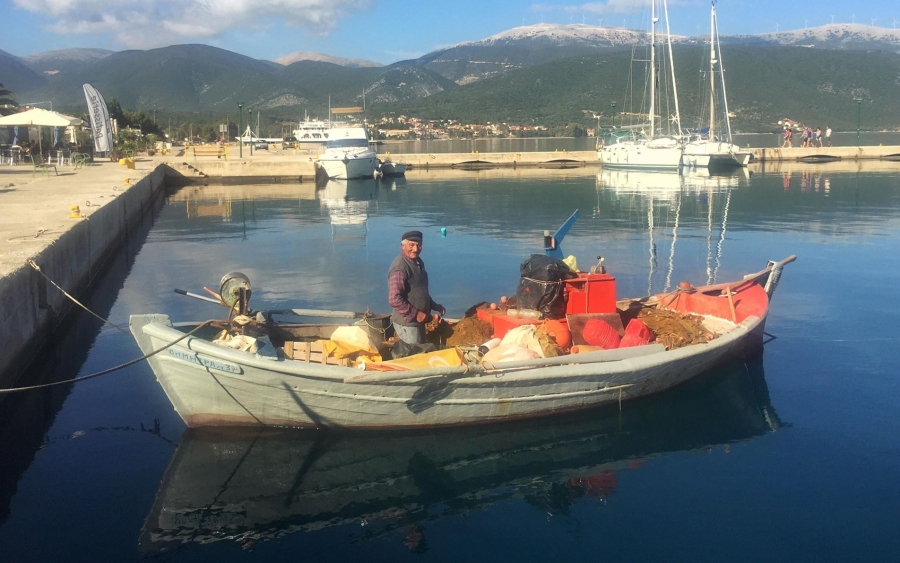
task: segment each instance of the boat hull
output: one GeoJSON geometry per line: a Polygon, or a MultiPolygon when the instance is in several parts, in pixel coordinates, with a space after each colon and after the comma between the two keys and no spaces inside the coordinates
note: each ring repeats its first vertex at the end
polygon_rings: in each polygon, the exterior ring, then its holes
{"type": "Polygon", "coordinates": [[[621,142],[602,147],[598,152],[598,157],[603,167],[642,170],[660,170],[677,171],[681,165],[682,159],[682,148],[676,143],[658,143],[652,142],[621,142]]]}
{"type": "MultiPolygon", "coordinates": [[[[481,374],[429,377],[391,381],[353,382],[347,380],[366,373],[356,369],[263,357],[219,346],[191,336],[148,359],[157,379],[179,414],[189,427],[220,426],[354,427],[375,429],[450,426],[488,423],[549,415],[600,406],[661,392],[677,385],[760,342],[765,316],[764,312],[722,329],[723,320],[712,319],[725,333],[709,342],[663,352],[661,346],[647,346],[645,354],[611,361],[501,370],[481,374]]],[[[172,343],[197,324],[173,326],[166,315],[133,315],[130,322],[132,332],[145,355],[172,343]]]]}
{"type": "Polygon", "coordinates": [[[750,152],[741,152],[739,147],[730,143],[711,141],[699,141],[686,144],[683,151],[682,164],[687,167],[704,167],[711,168],[740,167],[747,166],[752,156],[750,152]]]}
{"type": "Polygon", "coordinates": [[[373,151],[368,151],[358,154],[323,155],[317,162],[325,174],[331,179],[344,179],[371,178],[374,176],[376,168],[376,153],[373,151]]]}
{"type": "Polygon", "coordinates": [[[407,163],[397,163],[390,161],[383,161],[380,166],[381,173],[385,176],[397,176],[404,175],[408,167],[407,163]]]}

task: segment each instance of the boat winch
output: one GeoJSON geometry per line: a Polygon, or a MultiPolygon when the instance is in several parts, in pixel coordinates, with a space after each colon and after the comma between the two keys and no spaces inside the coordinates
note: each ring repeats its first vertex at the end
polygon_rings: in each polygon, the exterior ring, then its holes
{"type": "Polygon", "coordinates": [[[249,302],[252,292],[252,288],[249,278],[244,274],[240,272],[229,272],[223,276],[220,285],[220,294],[222,302],[229,307],[235,310],[237,315],[245,315],[249,313],[249,302]]]}

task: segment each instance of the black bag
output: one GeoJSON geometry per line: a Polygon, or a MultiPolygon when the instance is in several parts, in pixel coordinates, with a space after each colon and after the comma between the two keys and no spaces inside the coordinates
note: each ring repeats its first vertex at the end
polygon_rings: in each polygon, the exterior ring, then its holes
{"type": "Polygon", "coordinates": [[[391,349],[391,359],[398,359],[422,353],[431,352],[438,350],[438,348],[435,344],[431,343],[410,344],[402,340],[398,340],[391,349]]]}
{"type": "Polygon", "coordinates": [[[539,311],[544,318],[551,319],[565,318],[566,303],[564,285],[562,281],[576,277],[566,264],[560,260],[552,258],[539,254],[533,254],[530,258],[522,263],[520,267],[521,278],[516,293],[516,306],[520,309],[531,309],[539,311]]]}

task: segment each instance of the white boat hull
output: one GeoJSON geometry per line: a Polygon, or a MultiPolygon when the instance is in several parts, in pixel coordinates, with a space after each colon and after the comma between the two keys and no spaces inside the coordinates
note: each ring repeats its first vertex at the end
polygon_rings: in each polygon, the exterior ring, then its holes
{"type": "Polygon", "coordinates": [[[696,141],[684,145],[682,164],[688,167],[712,167],[747,166],[752,156],[750,152],[742,152],[738,146],[730,143],[713,141],[696,141]]]}
{"type": "MultiPolygon", "coordinates": [[[[182,419],[189,427],[246,425],[259,426],[389,428],[448,426],[485,423],[540,416],[594,407],[664,391],[707,370],[748,343],[763,330],[764,318],[750,317],[737,326],[713,317],[708,320],[723,334],[710,342],[662,352],[662,346],[648,346],[624,354],[645,354],[611,361],[502,370],[486,374],[353,383],[344,380],[367,373],[356,369],[264,357],[216,345],[192,336],[148,359],[156,377],[182,419]]],[[[131,330],[145,355],[172,343],[196,324],[174,327],[165,315],[133,315],[130,320],[131,330]]],[[[611,356],[615,357],[624,350],[610,350],[611,356]]]]}
{"type": "Polygon", "coordinates": [[[601,147],[598,151],[598,157],[603,167],[639,170],[678,170],[682,161],[682,147],[672,139],[658,139],[650,142],[632,141],[620,142],[601,147]]]}
{"type": "Polygon", "coordinates": [[[351,153],[329,154],[326,150],[326,154],[319,158],[317,162],[329,179],[344,179],[371,178],[374,176],[376,168],[376,153],[373,151],[367,151],[359,153],[351,153]]]}

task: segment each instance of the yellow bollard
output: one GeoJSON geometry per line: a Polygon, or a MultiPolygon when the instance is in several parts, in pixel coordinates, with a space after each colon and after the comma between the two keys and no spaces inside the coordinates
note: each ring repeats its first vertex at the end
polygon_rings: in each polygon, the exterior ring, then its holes
{"type": "Polygon", "coordinates": [[[78,205],[71,205],[70,208],[71,212],[68,218],[77,219],[78,219],[85,218],[83,217],[85,216],[80,213],[80,209],[78,205]]]}
{"type": "Polygon", "coordinates": [[[119,164],[125,166],[126,164],[127,159],[125,158],[120,158],[118,161],[119,164]]]}
{"type": "Polygon", "coordinates": [[[134,158],[127,158],[126,161],[126,167],[129,169],[134,170],[135,168],[135,162],[134,158]]]}
{"type": "Polygon", "coordinates": [[[129,186],[131,185],[129,177],[126,177],[123,182],[125,186],[129,186]]]}

